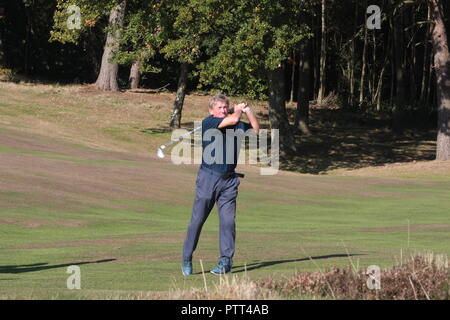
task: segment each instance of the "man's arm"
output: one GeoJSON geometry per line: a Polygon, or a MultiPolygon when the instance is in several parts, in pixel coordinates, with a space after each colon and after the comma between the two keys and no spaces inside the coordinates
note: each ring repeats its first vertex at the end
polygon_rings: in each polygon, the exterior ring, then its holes
{"type": "Polygon", "coordinates": [[[248,106],[243,109],[243,112],[246,114],[249,121],[257,136],[258,134],[259,136],[259,130],[260,128],[259,123],[256,117],[249,106],[248,106]]]}
{"type": "Polygon", "coordinates": [[[223,119],[221,123],[219,124],[218,128],[223,128],[228,126],[237,124],[239,122],[242,115],[242,110],[245,106],[247,104],[242,103],[235,106],[234,107],[234,112],[223,119]]]}

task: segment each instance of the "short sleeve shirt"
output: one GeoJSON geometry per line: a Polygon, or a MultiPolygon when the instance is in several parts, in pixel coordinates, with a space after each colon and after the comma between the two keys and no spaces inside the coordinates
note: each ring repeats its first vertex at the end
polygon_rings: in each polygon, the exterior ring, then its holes
{"type": "Polygon", "coordinates": [[[240,121],[235,125],[225,127],[219,129],[218,127],[224,119],[211,116],[211,115],[202,120],[202,149],[203,153],[201,166],[220,173],[232,172],[236,168],[239,151],[239,146],[243,136],[236,133],[236,130],[242,130],[243,133],[252,128],[250,124],[240,121]],[[233,154],[227,156],[227,150],[233,152],[233,154]],[[227,129],[232,130],[227,135],[227,129]]]}

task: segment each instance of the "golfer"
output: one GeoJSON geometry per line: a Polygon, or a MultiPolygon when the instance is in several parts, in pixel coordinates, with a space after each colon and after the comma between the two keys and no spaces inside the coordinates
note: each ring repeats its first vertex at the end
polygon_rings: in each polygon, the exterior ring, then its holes
{"type": "Polygon", "coordinates": [[[196,193],[191,218],[183,248],[182,274],[187,275],[192,274],[192,257],[198,242],[202,227],[214,206],[217,202],[220,222],[220,256],[217,266],[210,271],[214,274],[223,274],[231,272],[232,261],[235,250],[235,227],[236,201],[240,179],[243,175],[235,172],[239,151],[237,137],[226,135],[226,129],[236,130],[240,129],[245,132],[252,127],[256,134],[259,134],[259,124],[250,107],[243,102],[234,106],[234,112],[230,113],[228,97],[219,93],[210,99],[209,108],[209,116],[202,120],[202,144],[203,152],[202,163],[199,169],[196,182],[196,193]],[[227,139],[234,139],[234,149],[227,148],[227,139]],[[247,117],[250,124],[239,121],[244,113],[247,117]],[[212,138],[211,133],[219,134],[222,139],[212,138]],[[204,151],[214,149],[210,156],[204,151]],[[216,143],[213,148],[207,148],[211,143],[216,143]],[[233,155],[227,157],[227,152],[233,151],[233,155]],[[212,162],[211,158],[218,160],[212,162]]]}

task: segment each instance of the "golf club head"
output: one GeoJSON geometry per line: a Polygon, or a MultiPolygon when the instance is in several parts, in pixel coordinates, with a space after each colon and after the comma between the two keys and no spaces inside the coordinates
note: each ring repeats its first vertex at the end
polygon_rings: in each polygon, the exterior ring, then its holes
{"type": "Polygon", "coordinates": [[[165,156],[163,151],[165,148],[165,146],[163,145],[159,147],[157,151],[157,156],[160,158],[164,158],[165,156]]]}

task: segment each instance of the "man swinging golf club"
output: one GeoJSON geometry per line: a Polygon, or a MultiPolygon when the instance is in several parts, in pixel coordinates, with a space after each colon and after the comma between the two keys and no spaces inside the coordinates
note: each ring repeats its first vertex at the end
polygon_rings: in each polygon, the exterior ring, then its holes
{"type": "Polygon", "coordinates": [[[234,106],[234,112],[230,113],[228,98],[222,94],[217,94],[211,98],[209,105],[209,116],[202,120],[202,144],[203,152],[202,163],[199,169],[196,182],[196,194],[191,217],[183,247],[182,274],[187,275],[192,274],[192,257],[198,242],[202,227],[214,206],[217,202],[220,222],[220,257],[217,266],[210,271],[214,274],[223,274],[231,272],[232,260],[235,250],[235,227],[236,201],[240,179],[243,175],[235,172],[239,152],[238,143],[234,143],[233,157],[227,156],[227,139],[237,139],[226,134],[226,129],[236,130],[240,129],[245,132],[251,128],[259,135],[259,123],[249,106],[245,103],[241,103],[234,106]],[[222,153],[220,160],[212,163],[207,158],[205,151],[210,143],[218,142],[206,133],[211,129],[218,129],[222,138],[222,145],[218,147],[222,153]],[[250,124],[239,121],[245,112],[250,124]],[[225,161],[231,159],[235,161],[225,161]]]}

